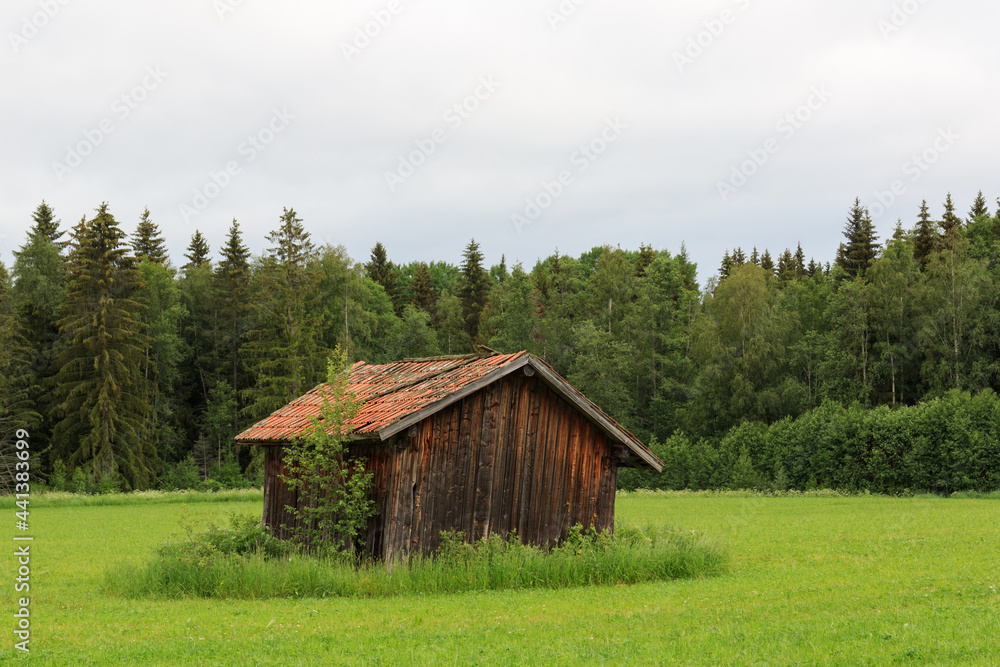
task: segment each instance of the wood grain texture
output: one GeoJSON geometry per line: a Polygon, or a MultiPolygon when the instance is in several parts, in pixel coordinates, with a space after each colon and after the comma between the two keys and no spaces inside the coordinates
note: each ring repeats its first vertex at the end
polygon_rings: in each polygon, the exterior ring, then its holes
{"type": "MultiPolygon", "coordinates": [[[[467,540],[515,532],[523,542],[551,547],[563,540],[575,524],[604,531],[614,530],[614,499],[618,462],[610,449],[616,443],[583,412],[563,398],[538,377],[516,373],[501,378],[383,442],[365,441],[352,444],[351,457],[364,457],[366,469],[373,473],[373,495],[378,513],[359,542],[367,554],[392,561],[411,554],[430,555],[439,546],[441,531],[462,532],[467,540]]],[[[265,449],[265,483],[262,522],[283,538],[288,538],[291,517],[285,506],[296,506],[300,498],[282,481],[284,446],[272,446],[265,449]]]]}

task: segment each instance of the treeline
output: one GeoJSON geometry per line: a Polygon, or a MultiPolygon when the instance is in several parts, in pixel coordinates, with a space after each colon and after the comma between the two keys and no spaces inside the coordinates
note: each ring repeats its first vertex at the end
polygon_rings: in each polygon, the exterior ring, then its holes
{"type": "Polygon", "coordinates": [[[540,356],[610,414],[669,458],[667,444],[707,457],[705,467],[668,462],[669,470],[709,470],[708,479],[686,471],[684,485],[731,486],[734,466],[752,467],[758,484],[836,485],[840,482],[748,444],[744,463],[726,442],[740,432],[835,409],[903,408],[961,391],[977,394],[1000,384],[1000,211],[992,216],[981,193],[964,219],[958,216],[949,194],[939,221],[925,204],[908,230],[901,223],[885,244],[879,242],[868,212],[855,201],[835,261],[821,266],[802,251],[727,251],[717,274],[700,287],[685,251],[598,247],[576,258],[553,254],[528,269],[502,261],[488,267],[477,243],[468,242],[459,267],[444,262],[395,264],[377,243],[366,263],[356,263],[341,246],[317,246],[293,209],[283,211],[260,256],[251,256],[235,220],[223,247],[213,252],[196,232],[181,263],[169,258],[159,230],[148,211],[128,235],[105,204],[66,233],[44,201],[9,273],[0,265],[0,438],[8,448],[15,428],[29,428],[42,470],[80,486],[146,488],[192,478],[232,478],[233,469],[256,476],[253,453],[234,449],[233,435],[322,381],[328,352],[340,344],[350,359],[379,363],[407,357],[467,353],[485,346],[503,353],[526,349],[540,356]]]}
{"type": "Polygon", "coordinates": [[[630,471],[622,475],[622,486],[628,489],[641,488],[680,490],[747,489],[770,491],[833,489],[891,494],[915,492],[951,493],[968,491],[991,492],[1000,489],[1000,397],[990,388],[977,394],[955,391],[913,406],[865,408],[859,402],[846,407],[830,401],[795,418],[788,417],[772,424],[745,422],[717,438],[691,438],[679,432],[661,443],[654,439],[650,447],[665,463],[663,475],[630,471]]]}

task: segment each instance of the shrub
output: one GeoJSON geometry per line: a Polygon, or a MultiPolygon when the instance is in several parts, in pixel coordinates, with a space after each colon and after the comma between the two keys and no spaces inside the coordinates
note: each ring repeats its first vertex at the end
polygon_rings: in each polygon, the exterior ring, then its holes
{"type": "Polygon", "coordinates": [[[65,464],[61,459],[57,459],[53,465],[53,470],[49,480],[49,487],[54,491],[67,491],[67,472],[65,464]]]}
{"type": "Polygon", "coordinates": [[[172,465],[166,465],[163,473],[160,478],[160,489],[168,491],[194,489],[199,489],[201,485],[201,479],[196,464],[192,455],[189,455],[177,463],[172,465]]]}

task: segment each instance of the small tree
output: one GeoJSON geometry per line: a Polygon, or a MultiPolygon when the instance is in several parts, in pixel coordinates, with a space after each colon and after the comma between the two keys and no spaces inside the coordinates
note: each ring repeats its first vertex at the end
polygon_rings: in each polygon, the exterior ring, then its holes
{"type": "Polygon", "coordinates": [[[347,553],[355,553],[357,538],[367,526],[369,518],[377,513],[370,493],[374,474],[365,471],[364,458],[348,460],[346,443],[353,432],[352,422],[363,405],[350,390],[345,352],[338,346],[329,359],[327,367],[327,384],[321,386],[321,417],[312,419],[303,441],[286,451],[284,480],[288,487],[299,491],[299,507],[285,506],[295,519],[297,527],[293,529],[293,538],[306,548],[318,551],[335,550],[347,553]]]}

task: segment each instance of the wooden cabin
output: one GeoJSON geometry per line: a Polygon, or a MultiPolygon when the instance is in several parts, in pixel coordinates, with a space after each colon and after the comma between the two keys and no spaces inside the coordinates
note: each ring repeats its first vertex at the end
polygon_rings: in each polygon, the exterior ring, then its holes
{"type": "MultiPolygon", "coordinates": [[[[441,531],[462,531],[468,540],[514,531],[525,544],[552,545],[564,539],[575,524],[613,532],[617,472],[620,465],[662,470],[662,463],[638,439],[603,412],[538,357],[524,352],[508,355],[437,357],[374,366],[360,361],[350,369],[350,388],[364,404],[355,422],[349,457],[364,457],[368,469],[374,472],[374,498],[378,512],[363,538],[366,552],[376,557],[390,559],[433,552],[439,544],[441,531]]],[[[293,520],[285,506],[299,506],[297,493],[288,489],[282,478],[284,448],[294,446],[321,408],[319,386],[237,436],[237,442],[264,446],[265,462],[263,523],[284,539],[293,520]]]]}

